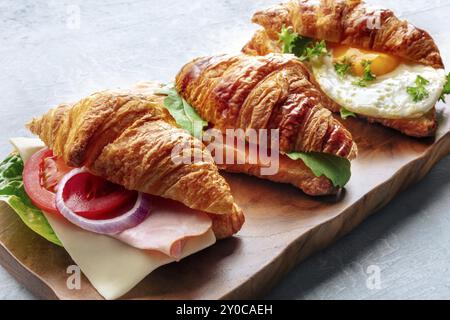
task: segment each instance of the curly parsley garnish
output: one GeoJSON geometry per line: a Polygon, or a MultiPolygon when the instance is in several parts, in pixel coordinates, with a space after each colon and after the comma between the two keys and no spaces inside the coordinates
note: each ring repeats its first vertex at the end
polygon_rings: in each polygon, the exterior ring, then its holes
{"type": "Polygon", "coordinates": [[[336,72],[341,79],[343,79],[346,75],[350,73],[351,69],[351,64],[348,60],[347,57],[343,57],[345,58],[340,61],[335,63],[334,66],[336,72]]]}
{"type": "Polygon", "coordinates": [[[315,43],[307,47],[306,48],[305,52],[299,57],[302,61],[308,61],[313,58],[316,57],[320,57],[325,55],[329,53],[326,47],[326,42],[323,40],[320,41],[315,43]]]}
{"type": "Polygon", "coordinates": [[[304,61],[308,61],[312,58],[322,56],[328,53],[325,41],[314,42],[311,38],[303,37],[294,32],[291,27],[287,28],[283,26],[281,31],[279,34],[279,42],[282,43],[282,52],[296,55],[300,60],[304,61]]]}
{"type": "Polygon", "coordinates": [[[369,83],[375,80],[376,80],[376,76],[372,73],[371,68],[372,61],[366,60],[365,60],[361,61],[361,63],[362,67],[363,65],[364,71],[363,75],[361,79],[353,82],[353,84],[362,87],[367,87],[369,83]]]}
{"type": "Polygon", "coordinates": [[[299,36],[297,33],[292,30],[292,28],[287,28],[283,26],[281,31],[279,34],[279,42],[281,42],[283,46],[282,47],[282,52],[285,53],[292,53],[296,40],[299,36]]]}
{"type": "Polygon", "coordinates": [[[450,72],[447,76],[447,81],[445,85],[442,93],[439,99],[441,101],[445,103],[446,102],[445,97],[445,95],[450,94],[450,72]]]}
{"type": "Polygon", "coordinates": [[[410,95],[414,102],[418,102],[421,101],[429,96],[429,94],[425,87],[429,82],[428,80],[419,75],[418,75],[415,81],[416,86],[414,87],[407,87],[407,91],[409,95],[410,95]]]}

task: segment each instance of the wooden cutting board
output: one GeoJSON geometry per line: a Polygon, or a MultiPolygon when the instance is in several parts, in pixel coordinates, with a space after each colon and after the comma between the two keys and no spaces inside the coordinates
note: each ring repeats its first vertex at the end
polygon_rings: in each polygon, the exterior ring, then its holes
{"type": "MultiPolygon", "coordinates": [[[[435,139],[413,139],[377,125],[370,125],[361,120],[353,119],[346,120],[345,124],[352,133],[359,147],[359,156],[352,164],[352,177],[348,185],[339,196],[316,198],[306,196],[294,187],[273,183],[239,174],[225,174],[237,202],[243,209],[246,215],[246,222],[240,233],[233,238],[221,241],[213,246],[180,262],[161,267],[145,279],[123,298],[136,299],[183,299],[256,298],[268,291],[277,281],[297,263],[314,252],[323,248],[347,233],[359,224],[369,215],[387,204],[396,194],[422,178],[441,158],[450,153],[450,130],[449,113],[442,104],[438,106],[439,128],[435,139]]],[[[3,202],[0,206],[0,262],[16,279],[37,296],[44,298],[77,299],[100,299],[101,297],[84,277],[80,290],[68,290],[66,284],[68,266],[74,264],[64,249],[51,244],[29,230],[3,202]]]]}

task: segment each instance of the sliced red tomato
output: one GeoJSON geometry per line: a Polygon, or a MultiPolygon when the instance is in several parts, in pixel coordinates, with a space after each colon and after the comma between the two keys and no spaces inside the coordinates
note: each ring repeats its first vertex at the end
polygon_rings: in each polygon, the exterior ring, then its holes
{"type": "MultiPolygon", "coordinates": [[[[76,176],[69,180],[66,184],[63,193],[64,200],[70,209],[81,216],[90,219],[108,219],[116,216],[134,204],[137,198],[137,192],[127,190],[121,186],[112,183],[102,178],[87,172],[76,176]]],[[[59,182],[66,173],[73,169],[65,164],[61,159],[54,156],[51,150],[45,148],[34,154],[25,164],[23,174],[24,187],[26,192],[36,206],[47,212],[54,213],[59,213],[55,205],[56,199],[56,188],[59,182]]]]}
{"type": "Polygon", "coordinates": [[[58,184],[61,180],[64,175],[69,172],[72,168],[66,165],[62,159],[53,155],[52,157],[47,157],[43,159],[41,170],[42,175],[41,180],[42,185],[48,190],[56,193],[56,188],[58,184]]]}
{"type": "Polygon", "coordinates": [[[121,186],[110,182],[100,177],[84,172],[77,175],[68,180],[64,187],[62,195],[64,201],[69,208],[77,214],[88,219],[109,219],[118,216],[123,212],[123,207],[127,208],[135,203],[137,198],[137,192],[128,190],[121,186]]]}
{"type": "MultiPolygon", "coordinates": [[[[45,170],[45,162],[47,162],[47,166],[49,166],[52,158],[55,158],[51,150],[44,148],[31,156],[25,164],[23,172],[23,179],[25,191],[31,199],[34,205],[47,212],[54,213],[59,213],[55,205],[56,197],[53,189],[59,180],[60,178],[56,170],[45,170]],[[46,183],[45,181],[52,181],[56,182],[50,190],[45,187],[46,183]]],[[[59,164],[59,173],[61,176],[70,171],[70,167],[59,164]]],[[[54,166],[56,167],[56,161],[54,166]]]]}

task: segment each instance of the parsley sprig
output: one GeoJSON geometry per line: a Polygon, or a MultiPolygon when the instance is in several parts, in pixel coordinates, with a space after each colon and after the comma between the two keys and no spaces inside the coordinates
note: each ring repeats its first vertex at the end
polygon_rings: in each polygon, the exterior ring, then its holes
{"type": "Polygon", "coordinates": [[[292,27],[287,28],[283,26],[281,31],[279,34],[279,41],[282,45],[282,52],[296,55],[300,60],[305,61],[309,61],[315,57],[320,57],[329,53],[326,47],[326,43],[324,40],[315,42],[310,38],[301,36],[297,33],[293,31],[292,27]]]}
{"type": "Polygon", "coordinates": [[[372,61],[366,60],[365,60],[361,61],[361,63],[362,67],[363,65],[364,71],[362,78],[358,80],[353,82],[353,84],[362,87],[367,87],[369,83],[374,81],[375,79],[376,81],[376,76],[372,73],[371,68],[372,61]]]}
{"type": "Polygon", "coordinates": [[[283,26],[281,31],[279,34],[279,42],[282,43],[282,52],[285,53],[292,53],[295,45],[296,40],[299,36],[297,33],[292,30],[292,28],[287,28],[283,26]]]}
{"type": "Polygon", "coordinates": [[[426,85],[430,83],[429,82],[428,80],[419,75],[416,78],[415,82],[416,86],[415,87],[409,86],[407,88],[407,93],[410,95],[414,102],[418,102],[423,100],[429,96],[429,94],[427,90],[426,89],[426,85]]]}
{"type": "Polygon", "coordinates": [[[351,69],[351,64],[347,58],[348,57],[343,57],[345,58],[340,61],[335,63],[334,66],[336,72],[341,79],[343,79],[346,75],[350,73],[351,69]]]}
{"type": "Polygon", "coordinates": [[[306,47],[306,49],[303,54],[299,57],[302,61],[309,61],[313,58],[317,57],[321,57],[328,54],[328,51],[326,47],[326,42],[323,40],[320,41],[315,43],[310,46],[306,47]]]}

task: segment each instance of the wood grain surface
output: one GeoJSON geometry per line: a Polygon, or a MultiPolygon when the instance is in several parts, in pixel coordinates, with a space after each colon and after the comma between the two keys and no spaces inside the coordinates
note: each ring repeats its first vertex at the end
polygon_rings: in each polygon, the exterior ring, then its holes
{"type": "MultiPolygon", "coordinates": [[[[436,139],[418,140],[403,136],[391,130],[350,118],[345,122],[356,138],[360,152],[358,159],[353,164],[353,176],[345,191],[337,198],[331,197],[316,199],[305,196],[294,188],[240,175],[226,175],[238,202],[246,213],[247,221],[242,231],[237,237],[223,241],[181,262],[162,267],[144,280],[124,298],[187,298],[191,299],[208,298],[252,298],[260,296],[275,284],[290,268],[313,252],[323,248],[351,230],[370,214],[385,205],[400,191],[422,178],[438,160],[450,152],[449,115],[440,104],[439,120],[440,124],[436,139]]],[[[43,298],[80,299],[101,298],[84,278],[81,290],[71,291],[66,288],[66,268],[73,263],[65,251],[45,241],[26,228],[6,206],[0,204],[0,259],[3,266],[31,291],[36,295],[43,298]]],[[[405,7],[405,15],[418,16],[422,26],[450,23],[429,14],[430,8],[427,3],[415,1],[420,10],[415,10],[415,6],[405,7]]],[[[119,73],[112,64],[114,74],[119,73]]],[[[106,77],[106,71],[101,74],[106,77]]]]}

